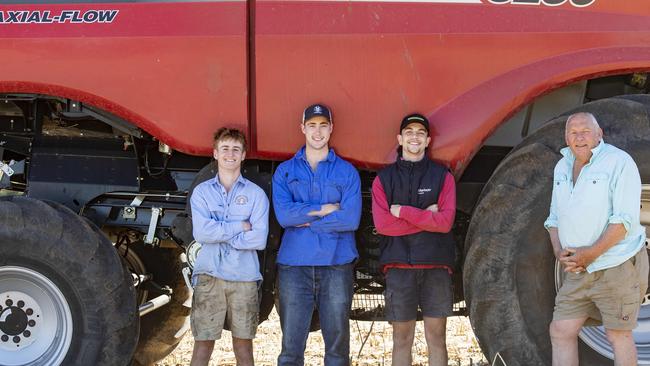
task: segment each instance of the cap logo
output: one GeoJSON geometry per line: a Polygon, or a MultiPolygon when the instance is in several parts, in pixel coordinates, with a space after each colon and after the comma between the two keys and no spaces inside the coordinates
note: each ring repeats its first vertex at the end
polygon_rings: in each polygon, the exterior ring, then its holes
{"type": "Polygon", "coordinates": [[[315,106],[313,111],[318,114],[322,113],[322,108],[319,106],[317,105],[315,106]]]}
{"type": "Polygon", "coordinates": [[[424,119],[420,117],[414,116],[410,117],[406,120],[415,120],[413,119],[418,120],[424,122],[424,119]]]}

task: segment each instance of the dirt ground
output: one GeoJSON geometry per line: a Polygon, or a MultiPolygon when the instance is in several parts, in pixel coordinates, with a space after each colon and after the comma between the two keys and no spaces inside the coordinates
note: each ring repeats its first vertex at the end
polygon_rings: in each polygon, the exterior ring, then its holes
{"type": "MultiPolygon", "coordinates": [[[[363,322],[351,321],[350,327],[352,364],[362,366],[391,365],[392,333],[392,327],[386,322],[363,322]]],[[[480,349],[472,331],[468,317],[453,317],[448,319],[447,332],[447,344],[450,366],[484,366],[488,364],[480,349]]],[[[274,365],[281,348],[281,333],[278,314],[274,310],[267,321],[263,322],[258,329],[257,337],[254,341],[254,348],[256,365],[274,365]]],[[[192,335],[188,332],[177,349],[160,363],[156,366],[166,366],[189,365],[193,344],[192,335]]],[[[230,333],[225,330],[222,339],[216,342],[210,365],[236,365],[234,355],[232,351],[230,333]]],[[[323,340],[320,332],[312,332],[309,337],[305,354],[305,365],[323,365],[324,346],[323,340]]],[[[426,352],[426,344],[423,331],[422,323],[418,322],[413,350],[413,365],[427,365],[426,352]]]]}

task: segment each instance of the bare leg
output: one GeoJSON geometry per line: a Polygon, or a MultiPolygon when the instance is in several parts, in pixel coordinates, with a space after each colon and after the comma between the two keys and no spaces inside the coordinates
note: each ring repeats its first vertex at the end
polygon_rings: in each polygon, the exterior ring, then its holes
{"type": "Polygon", "coordinates": [[[607,338],[612,345],[614,351],[615,361],[615,366],[637,366],[637,352],[634,340],[632,336],[632,331],[626,330],[618,330],[606,329],[607,338]]]}
{"type": "Polygon", "coordinates": [[[412,357],[411,352],[414,339],[415,328],[416,320],[399,322],[394,321],[392,322],[393,330],[393,345],[392,366],[408,366],[412,364],[412,357]]]}
{"type": "Polygon", "coordinates": [[[424,317],[424,328],[428,351],[429,366],[444,366],[448,365],[448,358],[446,344],[446,326],[447,318],[438,318],[424,317]]]}
{"type": "Polygon", "coordinates": [[[238,366],[253,366],[254,364],[252,341],[251,339],[242,339],[234,337],[232,338],[233,348],[236,360],[238,366]]]}
{"type": "Polygon", "coordinates": [[[550,335],[552,346],[552,366],[578,366],[579,362],[578,353],[578,335],[581,328],[587,318],[584,318],[552,321],[549,328],[550,335]]]}
{"type": "Polygon", "coordinates": [[[192,356],[191,362],[190,366],[207,366],[209,362],[214,346],[215,341],[211,340],[212,341],[195,341],[192,356]]]}

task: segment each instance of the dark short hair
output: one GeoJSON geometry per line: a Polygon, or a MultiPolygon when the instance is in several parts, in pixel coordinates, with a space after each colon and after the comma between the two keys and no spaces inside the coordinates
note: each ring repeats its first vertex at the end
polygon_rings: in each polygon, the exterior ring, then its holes
{"type": "Polygon", "coordinates": [[[219,141],[231,139],[237,141],[241,143],[243,148],[243,151],[247,151],[247,141],[245,136],[243,132],[237,129],[222,127],[215,132],[213,140],[213,145],[216,149],[219,141]]]}

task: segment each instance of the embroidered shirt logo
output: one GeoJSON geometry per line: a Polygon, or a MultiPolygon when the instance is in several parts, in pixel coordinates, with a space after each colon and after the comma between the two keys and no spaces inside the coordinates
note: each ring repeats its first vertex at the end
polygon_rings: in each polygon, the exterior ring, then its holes
{"type": "Polygon", "coordinates": [[[235,203],[238,205],[244,205],[249,202],[247,196],[241,195],[240,195],[235,198],[235,203]]]}
{"type": "Polygon", "coordinates": [[[431,191],[431,188],[419,188],[418,191],[418,195],[422,195],[426,193],[431,191]]]}

